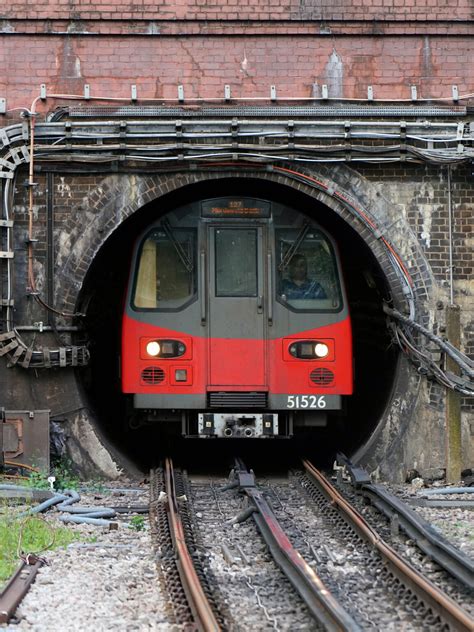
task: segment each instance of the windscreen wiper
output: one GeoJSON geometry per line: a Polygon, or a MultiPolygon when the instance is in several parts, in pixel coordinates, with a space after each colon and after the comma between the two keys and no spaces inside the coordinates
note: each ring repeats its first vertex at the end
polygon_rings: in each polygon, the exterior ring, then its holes
{"type": "Polygon", "coordinates": [[[278,267],[278,269],[280,272],[285,270],[304,239],[311,225],[307,223],[303,225],[294,242],[290,247],[283,258],[278,267]]]}
{"type": "Polygon", "coordinates": [[[190,259],[180,243],[176,238],[173,233],[172,229],[167,218],[161,222],[162,228],[172,243],[177,253],[185,268],[189,272],[193,272],[194,266],[192,260],[190,259]]]}

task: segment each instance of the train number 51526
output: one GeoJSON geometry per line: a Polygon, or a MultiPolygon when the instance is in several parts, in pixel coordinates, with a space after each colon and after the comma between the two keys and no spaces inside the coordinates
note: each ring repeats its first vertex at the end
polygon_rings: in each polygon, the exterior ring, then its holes
{"type": "Polygon", "coordinates": [[[303,409],[307,408],[316,409],[323,409],[326,407],[326,403],[325,396],[305,395],[288,395],[287,400],[287,408],[303,409]]]}

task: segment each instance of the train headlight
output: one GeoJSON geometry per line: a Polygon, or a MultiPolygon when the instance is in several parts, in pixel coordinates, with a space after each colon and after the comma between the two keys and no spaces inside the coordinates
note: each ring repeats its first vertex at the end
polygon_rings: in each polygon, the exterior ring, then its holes
{"type": "Polygon", "coordinates": [[[334,361],[334,340],[300,340],[298,341],[289,341],[288,352],[293,358],[304,360],[317,360],[334,361]]]}
{"type": "Polygon", "coordinates": [[[143,353],[147,355],[142,357],[164,358],[174,358],[182,356],[186,353],[187,348],[185,343],[178,340],[162,339],[154,340],[143,340],[141,348],[143,353]]]}
{"type": "Polygon", "coordinates": [[[152,341],[147,343],[146,348],[147,354],[153,357],[155,357],[159,355],[161,350],[160,342],[156,341],[152,341]]]}
{"type": "Polygon", "coordinates": [[[319,358],[323,358],[327,356],[329,352],[329,350],[328,346],[324,343],[319,342],[315,345],[314,349],[315,355],[319,358]]]}

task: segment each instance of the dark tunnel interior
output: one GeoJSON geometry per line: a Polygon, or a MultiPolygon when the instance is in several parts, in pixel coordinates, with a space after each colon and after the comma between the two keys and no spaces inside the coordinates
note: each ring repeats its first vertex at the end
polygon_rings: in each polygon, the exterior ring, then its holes
{"type": "Polygon", "coordinates": [[[304,194],[288,187],[259,179],[224,178],[190,185],[147,205],[124,222],[105,243],[88,271],[81,295],[79,309],[87,314],[85,323],[91,351],[91,365],[86,369],[77,370],[90,405],[99,420],[101,434],[110,444],[112,451],[123,455],[144,473],[165,455],[199,454],[200,463],[217,463],[217,459],[225,461],[237,452],[257,450],[262,453],[261,439],[251,440],[231,441],[221,440],[217,450],[214,440],[194,440],[163,436],[155,425],[147,425],[134,429],[129,428],[126,398],[120,392],[120,335],[122,310],[132,251],[136,237],[152,222],[168,210],[199,199],[231,195],[247,196],[279,201],[309,215],[333,235],[339,247],[348,295],[353,329],[355,386],[354,395],[348,398],[345,409],[332,416],[326,428],[312,428],[310,437],[304,435],[297,440],[275,440],[265,442],[265,452],[272,458],[288,460],[305,454],[324,466],[330,465],[338,451],[351,455],[366,441],[376,426],[385,408],[394,383],[398,356],[397,350],[391,343],[382,308],[383,300],[390,296],[384,275],[369,248],[353,229],[332,210],[304,194]]]}

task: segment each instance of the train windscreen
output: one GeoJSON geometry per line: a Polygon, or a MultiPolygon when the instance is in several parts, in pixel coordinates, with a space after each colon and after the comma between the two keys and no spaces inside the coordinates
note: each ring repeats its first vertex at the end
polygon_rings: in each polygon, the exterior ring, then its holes
{"type": "Polygon", "coordinates": [[[305,225],[302,229],[281,229],[276,231],[278,297],[280,301],[296,311],[320,311],[324,310],[337,311],[342,308],[342,297],[335,254],[332,245],[325,235],[318,230],[305,225]]]}
{"type": "Polygon", "coordinates": [[[174,310],[183,307],[195,295],[195,230],[177,229],[171,231],[155,230],[146,237],[142,244],[138,254],[137,269],[132,300],[132,304],[135,309],[161,309],[174,310]]]}

